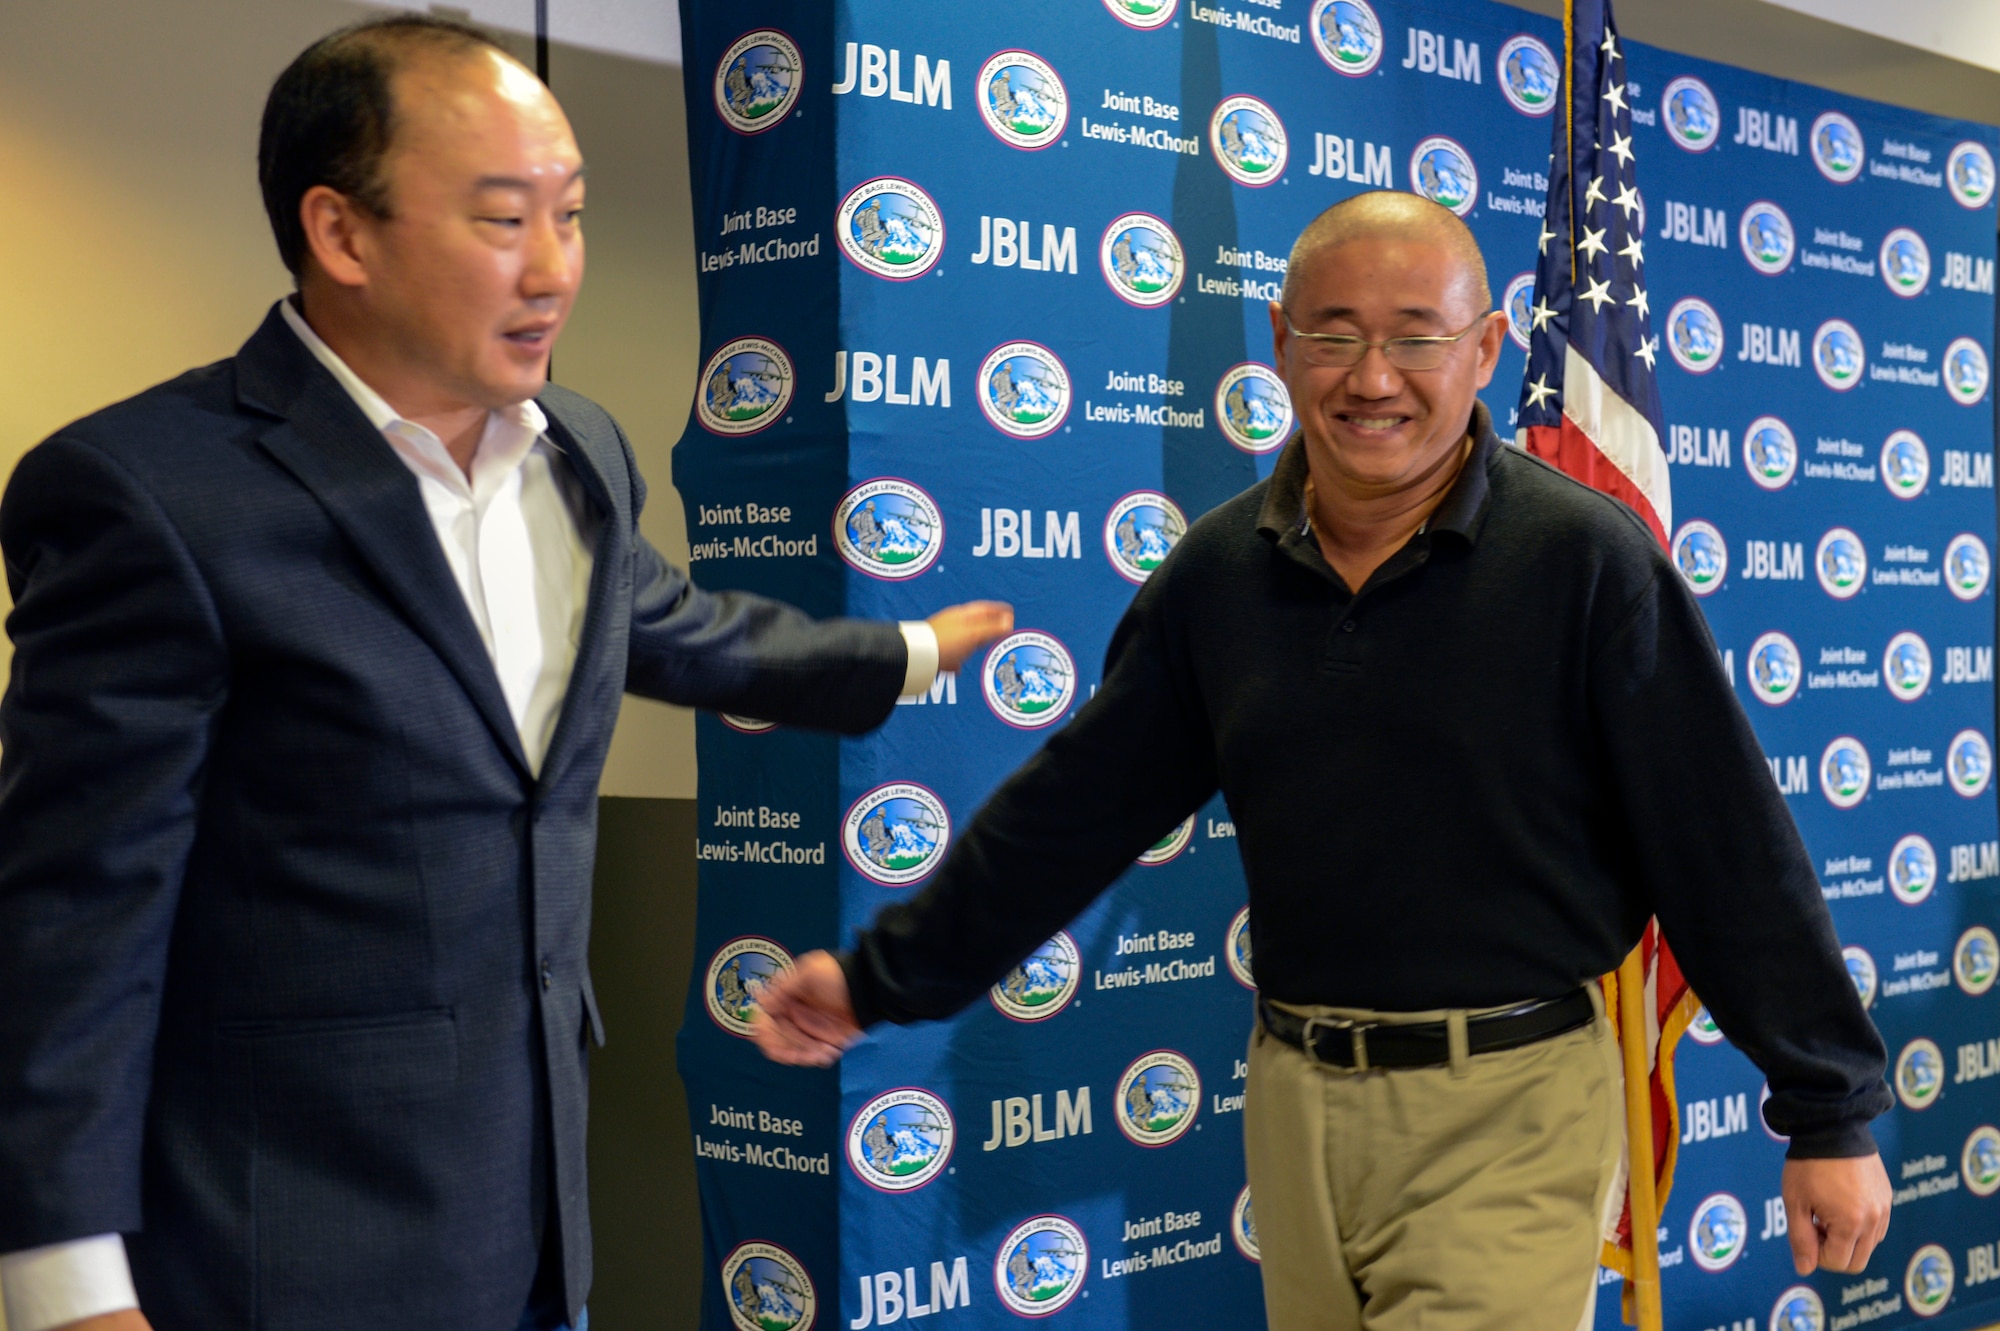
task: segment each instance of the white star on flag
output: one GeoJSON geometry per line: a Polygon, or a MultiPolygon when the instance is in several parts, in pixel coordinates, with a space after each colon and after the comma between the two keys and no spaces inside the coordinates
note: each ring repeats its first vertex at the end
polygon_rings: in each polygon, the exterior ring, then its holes
{"type": "Polygon", "coordinates": [[[1624,85],[1614,84],[1609,85],[1603,95],[1603,100],[1610,102],[1614,111],[1623,111],[1628,109],[1624,101],[1624,85]]]}
{"type": "Polygon", "coordinates": [[[1629,306],[1634,307],[1642,318],[1649,316],[1648,298],[1643,288],[1634,286],[1634,296],[1625,303],[1629,306]]]}
{"type": "Polygon", "coordinates": [[[1612,201],[1624,214],[1629,222],[1641,203],[1637,192],[1628,184],[1621,182],[1618,193],[1612,201]]]}
{"type": "Polygon", "coordinates": [[[1601,203],[1606,202],[1607,198],[1602,191],[1603,176],[1596,176],[1591,179],[1586,189],[1584,205],[1587,210],[1593,203],[1601,203]]]}
{"type": "Polygon", "coordinates": [[[1592,302],[1594,312],[1601,313],[1603,305],[1607,303],[1616,303],[1615,298],[1610,294],[1608,280],[1602,281],[1592,278],[1587,290],[1578,296],[1579,300],[1592,302]]]}
{"type": "Polygon", "coordinates": [[[1608,228],[1591,229],[1586,226],[1585,237],[1577,246],[1578,251],[1593,259],[1605,252],[1608,248],[1603,239],[1608,228]]]}
{"type": "Polygon", "coordinates": [[[1643,263],[1643,242],[1636,234],[1631,237],[1626,246],[1617,251],[1620,256],[1629,258],[1635,269],[1643,263]]]}
{"type": "Polygon", "coordinates": [[[1547,384],[1545,374],[1526,386],[1530,397],[1530,406],[1538,406],[1555,397],[1557,390],[1547,384]]]}
{"type": "Polygon", "coordinates": [[[1638,358],[1644,360],[1649,370],[1655,368],[1655,358],[1659,343],[1658,337],[1654,336],[1646,340],[1634,354],[1638,358]]]}
{"type": "Polygon", "coordinates": [[[1555,312],[1547,303],[1545,299],[1538,299],[1532,310],[1532,329],[1538,331],[1547,326],[1554,316],[1555,312]]]}
{"type": "Polygon", "coordinates": [[[1631,135],[1614,134],[1613,143],[1607,151],[1619,159],[1621,166],[1629,166],[1634,157],[1631,135]]]}

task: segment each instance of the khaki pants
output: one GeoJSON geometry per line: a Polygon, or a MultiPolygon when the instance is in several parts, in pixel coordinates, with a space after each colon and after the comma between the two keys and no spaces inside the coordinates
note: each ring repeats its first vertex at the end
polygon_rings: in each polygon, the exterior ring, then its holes
{"type": "MultiPolygon", "coordinates": [[[[1457,1067],[1352,1072],[1324,1067],[1258,1028],[1251,1039],[1243,1129],[1269,1325],[1274,1331],[1573,1331],[1592,1324],[1603,1219],[1623,1152],[1622,1066],[1610,1026],[1601,1019],[1594,1025],[1518,1049],[1460,1059],[1457,1067]]],[[[1329,1008],[1287,1008],[1301,1014],[1386,1022],[1447,1019],[1444,1013],[1376,1014],[1329,1008]]]]}

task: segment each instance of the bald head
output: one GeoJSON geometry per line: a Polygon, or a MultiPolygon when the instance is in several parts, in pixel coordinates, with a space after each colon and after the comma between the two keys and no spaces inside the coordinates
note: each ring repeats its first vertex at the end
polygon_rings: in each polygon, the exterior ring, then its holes
{"type": "Polygon", "coordinates": [[[1450,210],[1413,193],[1378,191],[1356,195],[1327,208],[1304,229],[1292,248],[1279,302],[1289,316],[1294,312],[1294,302],[1315,264],[1331,251],[1348,242],[1363,239],[1385,239],[1434,245],[1442,250],[1458,279],[1451,288],[1468,303],[1463,316],[1469,319],[1492,308],[1492,297],[1485,264],[1478,244],[1462,220],[1450,210]]]}

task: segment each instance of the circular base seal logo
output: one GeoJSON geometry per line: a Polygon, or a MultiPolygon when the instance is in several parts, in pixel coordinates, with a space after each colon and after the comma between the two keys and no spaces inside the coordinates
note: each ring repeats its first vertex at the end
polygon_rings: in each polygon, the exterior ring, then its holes
{"type": "Polygon", "coordinates": [[[1506,314],[1509,336],[1519,348],[1525,351],[1531,349],[1531,341],[1533,317],[1532,303],[1535,289],[1536,275],[1531,271],[1518,274],[1507,284],[1502,297],[1501,307],[1506,314]]]}
{"type": "Polygon", "coordinates": [[[1979,342],[1969,337],[1959,337],[1948,345],[1943,362],[1945,386],[1953,400],[1964,406],[1976,405],[1984,398],[1989,383],[1990,369],[1986,352],[1979,342]]]}
{"type": "Polygon", "coordinates": [[[1912,499],[1921,494],[1926,486],[1930,470],[1930,461],[1927,448],[1920,436],[1908,429],[1898,429],[1886,439],[1880,455],[1882,478],[1890,493],[1901,499],[1912,499]]]}
{"type": "Polygon", "coordinates": [[[1179,856],[1191,841],[1196,815],[1190,816],[1138,857],[1135,863],[1144,866],[1155,866],[1169,862],[1179,856]]]}
{"type": "Polygon", "coordinates": [[[1857,995],[1864,1009],[1871,1008],[1878,991],[1879,973],[1871,954],[1859,946],[1851,945],[1843,948],[1842,954],[1848,973],[1856,988],[1857,995]]]}
{"type": "Polygon", "coordinates": [[[1972,798],[1983,794],[1991,778],[1993,765],[1990,747],[1984,736],[1976,730],[1968,729],[1960,732],[1953,738],[1947,752],[1947,775],[1953,789],[1962,796],[1972,798]]]}
{"type": "Polygon", "coordinates": [[[1949,1252],[1940,1244],[1926,1244],[1914,1253],[1906,1269],[1905,1293],[1909,1310],[1919,1317],[1933,1317],[1942,1312],[1950,1300],[1955,1284],[1955,1269],[1949,1252]]]}
{"type": "Polygon", "coordinates": [[[989,130],[1005,144],[1025,150],[1040,150],[1059,140],[1067,123],[1068,100],[1065,86],[1053,67],[1036,55],[1021,50],[1004,50],[991,57],[981,68],[977,83],[980,113],[989,130]]]}
{"type": "Polygon", "coordinates": [[[1995,164],[1991,154],[1984,145],[1974,141],[1966,141],[1955,146],[1949,155],[1946,166],[1946,182],[1954,199],[1969,210],[1981,208],[1992,199],[1995,179],[1995,164]]]}
{"type": "Polygon", "coordinates": [[[1511,38],[1501,46],[1497,59],[1497,69],[1501,91],[1510,105],[1523,114],[1538,117],[1550,113],[1557,103],[1561,79],[1559,63],[1549,47],[1533,36],[1522,34],[1511,38]]]}
{"type": "Polygon", "coordinates": [[[1246,905],[1234,915],[1226,931],[1225,956],[1230,974],[1240,984],[1253,991],[1257,988],[1252,968],[1252,945],[1249,927],[1249,909],[1246,905]]]}
{"type": "Polygon", "coordinates": [[[945,230],[941,213],[928,194],[908,179],[884,176],[866,181],[845,196],[837,212],[835,229],[843,255],[864,271],[889,280],[909,280],[926,274],[943,253],[945,230]]]}
{"type": "Polygon", "coordinates": [[[1035,342],[1015,341],[996,347],[982,362],[976,382],[980,407],[987,420],[1003,433],[1018,439],[1037,439],[1052,433],[1064,422],[1071,400],[1071,381],[1061,360],[1051,350],[1035,342]]]}
{"type": "Polygon", "coordinates": [[[712,959],[706,973],[705,1000],[709,1016],[724,1030],[737,1037],[749,1038],[759,993],[777,976],[793,967],[792,955],[772,940],[757,936],[743,936],[725,943],[712,959]]]}
{"type": "Polygon", "coordinates": [[[1973,926],[1962,934],[1955,947],[1953,957],[1954,978],[1961,990],[1969,996],[1981,996],[1991,988],[2000,969],[2000,944],[1993,931],[1985,926],[1973,926]]]}
{"type": "Polygon", "coordinates": [[[1865,161],[1865,143],[1855,122],[1843,114],[1830,111],[1818,117],[1813,124],[1809,136],[1809,147],[1814,164],[1825,178],[1837,184],[1849,183],[1859,176],[1865,161]]]}
{"type": "Polygon", "coordinates": [[[1924,639],[1915,633],[1905,631],[1892,638],[1883,655],[1883,675],[1885,687],[1900,701],[1913,702],[1927,691],[1932,675],[1932,656],[1924,639]]]}
{"type": "Polygon", "coordinates": [[[1724,1037],[1705,1006],[1698,1009],[1691,1021],[1685,1033],[1699,1045],[1714,1045],[1722,1042],[1724,1037]]]}
{"type": "Polygon", "coordinates": [[[1238,1251],[1248,1260],[1261,1264],[1261,1254],[1258,1241],[1250,1190],[1247,1183],[1233,1205],[1231,1219],[1231,1234],[1238,1251]]]}
{"type": "Polygon", "coordinates": [[[1968,1191],[1979,1197],[1987,1197],[2000,1190],[2000,1129],[1990,1125],[1983,1125],[1974,1129],[1968,1137],[1962,1152],[1961,1168],[1968,1191]]]}
{"type": "Polygon", "coordinates": [[[872,789],[854,803],[843,822],[843,845],[850,864],[863,876],[884,886],[904,886],[928,876],[942,860],[950,835],[949,814],[941,800],[931,790],[913,783],[889,783],[872,789]]]}
{"type": "Polygon", "coordinates": [[[1412,153],[1409,169],[1412,190],[1464,217],[1476,207],[1479,196],[1479,185],[1476,167],[1468,151],[1450,137],[1432,136],[1421,141],[1412,153]]]}
{"type": "Polygon", "coordinates": [[[757,1241],[742,1243],[730,1252],[721,1267],[722,1287],[726,1293],[732,1322],[739,1331],[810,1331],[816,1318],[817,1302],[813,1284],[803,1265],[789,1252],[774,1244],[757,1241]]]}
{"type": "Polygon", "coordinates": [[[786,33],[773,29],[762,29],[743,34],[725,50],[716,68],[713,91],[715,108],[723,122],[741,135],[765,132],[783,121],[799,100],[803,84],[802,59],[798,46],[786,33]]]}
{"type": "Polygon", "coordinates": [[[1879,249],[1880,272],[1888,289],[1896,295],[1908,298],[1917,296],[1926,288],[1931,272],[1931,261],[1927,244],[1916,230],[1903,227],[1891,230],[1885,237],[1879,249]]]}
{"type": "Polygon", "coordinates": [[[1270,367],[1250,361],[1229,368],[1219,380],[1215,393],[1215,420],[1232,446],[1252,454],[1264,454],[1284,445],[1290,434],[1294,417],[1284,381],[1270,367]]]}
{"type": "Polygon", "coordinates": [[[1315,47],[1325,62],[1338,73],[1352,77],[1366,76],[1375,69],[1385,49],[1381,24],[1376,13],[1367,0],[1315,0],[1311,10],[1309,25],[1315,47]]]}
{"type": "Polygon", "coordinates": [[[1210,143],[1218,164],[1232,180],[1249,187],[1269,186],[1281,177],[1288,158],[1288,137],[1274,109],[1259,99],[1244,94],[1225,98],[1212,113],[1209,130],[1210,143]]]}
{"type": "Polygon", "coordinates": [[[937,1096],[918,1088],[899,1088],[873,1098],[857,1112],[846,1134],[847,1161],[857,1177],[874,1189],[887,1192],[907,1192],[921,1187],[941,1174],[953,1149],[955,1127],[949,1108],[937,1096]]]}
{"type": "Polygon", "coordinates": [[[1157,1050],[1141,1056],[1127,1068],[1118,1081],[1117,1125],[1130,1140],[1145,1147],[1160,1147],[1179,1139],[1193,1125],[1200,1106],[1201,1090],[1199,1075],[1187,1059],[1171,1050],[1157,1050]]]}
{"type": "Polygon", "coordinates": [[[1970,533],[1962,533],[1952,539],[1946,548],[1944,566],[1946,584],[1953,595],[1963,601],[1975,600],[1984,594],[1990,577],[1991,565],[1987,547],[1980,538],[1970,533]]]}
{"type": "Polygon", "coordinates": [[[697,419],[707,431],[726,436],[745,436],[757,433],[782,420],[792,400],[795,386],[795,371],[787,353],[776,342],[760,337],[744,337],[730,341],[711,354],[703,369],[697,400],[697,419]]]}
{"type": "Polygon", "coordinates": [[[1760,636],[1753,644],[1748,659],[1748,673],[1755,697],[1768,705],[1777,706],[1788,702],[1795,695],[1802,680],[1802,659],[1794,642],[1784,633],[1773,631],[1760,636]]]}
{"type": "Polygon", "coordinates": [[[1775,203],[1761,200],[1751,204],[1743,213],[1739,226],[1739,241],[1744,256],[1757,271],[1766,275],[1783,273],[1792,263],[1796,249],[1796,236],[1787,214],[1775,203]]]}
{"type": "Polygon", "coordinates": [[[1706,521],[1692,520],[1680,526],[1671,544],[1670,556],[1675,567],[1691,591],[1698,596],[1705,596],[1717,590],[1723,583],[1729,566],[1726,545],[1718,529],[1706,521]]]}
{"type": "Polygon", "coordinates": [[[1144,30],[1157,28],[1167,23],[1177,10],[1178,0],[1103,0],[1108,11],[1121,22],[1131,27],[1144,30]]]}
{"type": "Polygon", "coordinates": [[[999,1247],[994,1269],[995,1288],[1001,1301],[1011,1312],[1028,1317],[1048,1316],[1066,1306],[1082,1290],[1088,1271],[1088,1247],[1080,1227],[1060,1215],[1043,1215],[1026,1220],[1009,1232],[999,1247]]]}
{"type": "Polygon", "coordinates": [[[981,675],[982,690],[990,710],[1006,724],[1023,729],[1038,729],[1054,723],[1064,715],[1074,699],[1077,686],[1076,664],[1065,646],[1053,636],[1035,631],[1020,631],[1007,636],[989,650],[981,675]]]}
{"type": "Polygon", "coordinates": [[[1706,1198],[1695,1208],[1689,1231],[1688,1249],[1696,1264],[1705,1271],[1717,1272],[1727,1269],[1742,1255],[1747,1241],[1747,1215],[1739,1200],[1728,1193],[1717,1193],[1706,1198]]]}
{"type": "Polygon", "coordinates": [[[1846,391],[1861,382],[1866,361],[1865,348],[1858,332],[1851,323],[1839,319],[1830,319],[1818,327],[1812,340],[1811,349],[1812,362],[1818,376],[1826,386],[1836,391],[1846,391]]]}
{"type": "Polygon", "coordinates": [[[1183,511],[1162,493],[1139,490],[1120,499],[1107,516],[1104,528],[1105,551],[1113,568],[1130,583],[1143,584],[1186,533],[1187,522],[1183,511]]]}
{"type": "Polygon", "coordinates": [[[1768,1331],[1825,1331],[1825,1311],[1823,1302],[1817,1292],[1808,1286],[1800,1285],[1788,1288],[1779,1295],[1773,1306],[1769,1321],[1768,1331]]]}
{"type": "Polygon", "coordinates": [[[1166,222],[1148,213],[1134,212],[1115,217],[1100,240],[1100,268],[1112,292],[1128,303],[1146,309],[1170,303],[1181,289],[1186,267],[1183,248],[1176,234],[1166,222]]]}
{"type": "Polygon", "coordinates": [[[1671,80],[1663,94],[1661,110],[1662,122],[1673,142],[1685,150],[1698,153],[1708,150],[1718,141],[1721,119],[1719,103],[1713,93],[1703,81],[1689,75],[1671,80]]]}
{"type": "Polygon", "coordinates": [[[1666,322],[1668,347],[1676,363],[1689,373],[1704,374],[1722,363],[1726,342],[1723,324],[1713,307],[1700,298],[1686,297],[1671,306],[1666,322]]]}
{"type": "Polygon", "coordinates": [[[1795,436],[1785,422],[1774,416],[1763,416],[1752,422],[1744,436],[1743,455],[1752,481],[1767,491],[1780,490],[1791,484],[1800,456],[1795,436]]]}
{"type": "Polygon", "coordinates": [[[1896,1061],[1893,1080],[1898,1097],[1904,1106],[1912,1110],[1922,1110],[1934,1103],[1944,1084],[1944,1061],[1939,1047],[1929,1039],[1919,1038],[1908,1042],[1896,1061]]]}
{"type": "Polygon", "coordinates": [[[1856,738],[1842,735],[1829,743],[1823,753],[1819,768],[1819,780],[1824,795],[1836,808],[1845,809],[1855,807],[1866,797],[1872,778],[1872,765],[1866,749],[1856,738]]]}
{"type": "Polygon", "coordinates": [[[1080,952],[1073,938],[1065,931],[1059,931],[1054,937],[1040,946],[990,989],[989,996],[993,1006],[1005,1017],[1023,1023],[1039,1022],[1054,1016],[1067,1006],[1080,987],[1080,952]]]}
{"type": "Polygon", "coordinates": [[[833,532],[836,548],[848,566],[876,578],[895,581],[911,578],[931,567],[943,549],[944,524],[938,506],[928,493],[911,483],[895,478],[874,478],[859,485],[842,498],[834,513],[833,532]]]}
{"type": "Polygon", "coordinates": [[[1933,846],[1926,838],[1918,834],[1909,834],[1900,839],[1891,850],[1887,874],[1891,889],[1897,900],[1906,905],[1917,905],[1927,899],[1936,885],[1938,862],[1933,846]]]}
{"type": "Polygon", "coordinates": [[[1816,547],[1814,562],[1817,577],[1824,591],[1836,599],[1847,600],[1857,594],[1865,584],[1867,565],[1865,548],[1857,535],[1848,529],[1836,527],[1825,533],[1816,547]]]}

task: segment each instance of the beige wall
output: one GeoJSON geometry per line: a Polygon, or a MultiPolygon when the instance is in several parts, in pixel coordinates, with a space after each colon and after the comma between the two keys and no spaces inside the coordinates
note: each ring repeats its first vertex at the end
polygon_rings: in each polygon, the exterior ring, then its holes
{"type": "MultiPolygon", "coordinates": [[[[0,320],[0,480],[35,442],[68,421],[190,367],[230,355],[290,283],[272,247],[256,189],[254,155],[259,109],[272,78],[308,41],[370,9],[333,0],[15,0],[0,7],[0,267],[7,281],[7,317],[0,320]]],[[[588,212],[589,278],[555,362],[559,380],[602,401],[628,428],[652,488],[644,530],[676,562],[686,561],[685,525],[670,480],[670,451],[684,420],[697,352],[680,70],[671,66],[558,46],[551,54],[551,82],[569,110],[592,169],[588,212]]],[[[694,795],[693,725],[689,713],[628,699],[603,786],[608,794],[690,798],[694,795]]],[[[0,639],[0,672],[12,648],[0,639]]]]}

